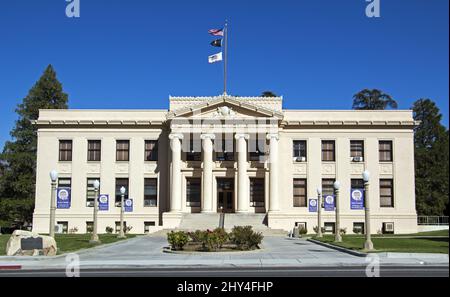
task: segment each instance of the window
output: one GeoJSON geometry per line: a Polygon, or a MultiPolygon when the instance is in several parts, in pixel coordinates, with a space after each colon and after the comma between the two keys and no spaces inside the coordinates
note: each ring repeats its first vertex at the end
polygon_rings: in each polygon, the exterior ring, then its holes
{"type": "Polygon", "coordinates": [[[307,205],[307,183],[306,179],[294,179],[293,184],[293,206],[296,207],[306,207],[307,205]]]}
{"type": "MultiPolygon", "coordinates": [[[[118,233],[119,233],[121,228],[120,229],[121,225],[120,227],[120,221],[116,221],[115,224],[115,232],[118,233]]],[[[123,222],[124,228],[124,233],[128,232],[127,231],[127,226],[126,221],[123,222]]]]}
{"type": "Polygon", "coordinates": [[[298,158],[304,158],[304,161],[306,161],[307,153],[307,144],[305,140],[295,140],[297,141],[293,141],[293,157],[298,158]]]}
{"type": "Polygon", "coordinates": [[[93,231],[94,226],[93,221],[86,221],[86,233],[92,233],[93,231]]]}
{"type": "Polygon", "coordinates": [[[391,179],[380,179],[380,207],[394,207],[393,186],[393,180],[391,179]]]}
{"type": "Polygon", "coordinates": [[[58,187],[61,188],[71,188],[71,178],[59,178],[58,181],[58,187]]]}
{"type": "Polygon", "coordinates": [[[335,161],[335,141],[331,140],[332,141],[328,140],[326,141],[322,141],[322,161],[335,161]]]}
{"type": "Polygon", "coordinates": [[[235,144],[234,139],[229,137],[234,135],[230,134],[222,134],[222,138],[220,139],[216,139],[215,143],[216,156],[216,160],[221,161],[234,161],[234,148],[235,144]]]}
{"type": "Polygon", "coordinates": [[[201,179],[199,178],[187,178],[186,181],[186,196],[187,206],[195,207],[199,207],[201,204],[201,179]]]}
{"type": "Polygon", "coordinates": [[[365,230],[364,232],[364,222],[354,222],[353,225],[353,233],[358,234],[364,234],[365,230]]]}
{"type": "Polygon", "coordinates": [[[324,230],[325,232],[323,233],[330,233],[334,234],[335,232],[335,223],[333,222],[325,222],[324,225],[324,230]]]}
{"type": "Polygon", "coordinates": [[[122,186],[125,187],[126,191],[124,197],[125,200],[128,199],[129,188],[129,183],[128,178],[116,178],[115,195],[115,203],[116,207],[120,207],[121,201],[121,194],[120,190],[122,186]]]}
{"type": "MultiPolygon", "coordinates": [[[[92,207],[94,206],[95,196],[95,191],[94,184],[95,180],[101,181],[100,180],[100,178],[88,178],[87,181],[87,185],[86,190],[87,188],[86,197],[86,206],[88,207],[92,207]]],[[[98,190],[98,193],[100,193],[100,187],[98,190]]]]}
{"type": "Polygon", "coordinates": [[[357,157],[355,158],[361,157],[359,158],[364,158],[364,141],[360,140],[351,140],[350,143],[350,157],[354,158],[357,157]]]}
{"type": "Polygon", "coordinates": [[[249,148],[249,160],[252,161],[262,161],[260,157],[265,155],[266,147],[266,143],[265,134],[261,133],[256,133],[258,134],[251,134],[249,140],[248,144],[249,148]]]}
{"type": "Polygon", "coordinates": [[[354,189],[364,189],[364,180],[362,179],[351,179],[351,188],[354,189]]]}
{"type": "Polygon", "coordinates": [[[129,161],[129,144],[130,144],[129,140],[117,140],[116,143],[116,161],[129,161]]]}
{"type": "Polygon", "coordinates": [[[325,197],[329,195],[334,195],[334,184],[335,180],[333,179],[322,179],[322,196],[325,197]]]}
{"type": "Polygon", "coordinates": [[[68,233],[68,222],[66,221],[59,221],[58,220],[57,225],[60,225],[61,227],[61,228],[60,232],[66,234],[68,233]]]}
{"type": "Polygon", "coordinates": [[[157,178],[145,178],[144,181],[144,207],[156,207],[157,205],[157,178]]]}
{"type": "Polygon", "coordinates": [[[190,134],[186,156],[186,160],[189,161],[201,161],[201,141],[200,134],[196,133],[192,134],[190,134]]]}
{"type": "Polygon", "coordinates": [[[72,140],[60,140],[59,143],[59,161],[72,161],[72,140]]]}
{"type": "Polygon", "coordinates": [[[157,161],[158,159],[158,141],[156,140],[146,140],[145,143],[145,161],[157,161]]]}
{"type": "Polygon", "coordinates": [[[379,161],[382,162],[391,162],[393,161],[392,148],[392,141],[379,141],[379,161]]]}
{"type": "Polygon", "coordinates": [[[256,207],[264,207],[265,205],[265,188],[264,179],[262,178],[250,178],[250,198],[251,206],[256,207]]]}
{"type": "Polygon", "coordinates": [[[147,221],[149,222],[144,222],[144,233],[149,233],[150,229],[150,227],[151,227],[155,226],[155,222],[153,221],[147,221]]]}
{"type": "Polygon", "coordinates": [[[99,140],[89,140],[88,143],[88,161],[101,161],[101,141],[99,140]]]}

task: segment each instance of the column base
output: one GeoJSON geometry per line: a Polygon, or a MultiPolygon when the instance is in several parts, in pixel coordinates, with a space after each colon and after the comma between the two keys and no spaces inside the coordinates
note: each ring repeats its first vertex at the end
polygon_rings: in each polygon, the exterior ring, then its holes
{"type": "Polygon", "coordinates": [[[250,214],[251,212],[247,210],[238,210],[236,211],[235,212],[235,213],[242,214],[250,214]]]}
{"type": "Polygon", "coordinates": [[[201,210],[201,213],[208,214],[217,213],[219,213],[211,210],[210,210],[201,210]]]}

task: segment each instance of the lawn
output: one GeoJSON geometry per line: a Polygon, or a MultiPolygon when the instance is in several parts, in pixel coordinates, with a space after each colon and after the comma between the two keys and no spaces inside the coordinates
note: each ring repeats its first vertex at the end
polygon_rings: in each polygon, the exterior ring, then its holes
{"type": "MultiPolygon", "coordinates": [[[[448,231],[444,230],[446,233],[441,231],[417,233],[418,234],[399,235],[372,236],[372,241],[377,252],[400,252],[423,253],[449,253],[449,244],[448,231]],[[413,238],[409,237],[405,238],[407,236],[443,236],[445,237],[427,238],[421,237],[413,238]]],[[[363,236],[348,235],[344,235],[342,243],[334,243],[334,235],[324,235],[322,239],[316,238],[315,239],[353,250],[361,250],[363,247],[365,239],[363,236]]]]}
{"type": "MultiPolygon", "coordinates": [[[[89,243],[91,235],[89,234],[57,234],[55,239],[57,243],[58,249],[58,254],[62,254],[64,253],[92,247],[96,245],[89,243]]],[[[124,239],[118,239],[116,234],[100,234],[99,237],[102,244],[106,244],[111,243],[122,240],[124,239]]],[[[0,235],[0,255],[6,255],[6,245],[11,235],[0,235]]],[[[132,234],[127,234],[127,238],[132,238],[137,236],[132,234]]]]}

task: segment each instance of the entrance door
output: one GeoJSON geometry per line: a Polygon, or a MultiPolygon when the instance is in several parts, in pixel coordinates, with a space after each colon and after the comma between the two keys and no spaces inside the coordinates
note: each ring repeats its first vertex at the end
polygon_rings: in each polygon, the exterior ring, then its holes
{"type": "Polygon", "coordinates": [[[218,178],[217,181],[217,211],[219,212],[230,213],[234,212],[234,179],[230,178],[218,178]]]}

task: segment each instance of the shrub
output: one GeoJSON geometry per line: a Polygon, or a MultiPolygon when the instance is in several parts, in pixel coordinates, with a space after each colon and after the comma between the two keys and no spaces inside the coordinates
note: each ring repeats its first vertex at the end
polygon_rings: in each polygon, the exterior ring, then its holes
{"type": "Polygon", "coordinates": [[[189,237],[187,233],[183,231],[171,231],[171,232],[167,234],[167,239],[170,245],[172,250],[182,250],[189,240],[189,237]]]}
{"type": "Polygon", "coordinates": [[[106,233],[111,234],[113,233],[114,229],[112,227],[108,226],[105,228],[106,233]]]}
{"type": "Polygon", "coordinates": [[[69,229],[69,234],[74,234],[78,232],[78,228],[76,227],[72,227],[74,228],[69,229]]]}
{"type": "Polygon", "coordinates": [[[347,228],[341,228],[339,231],[340,235],[345,235],[347,231],[347,228]]]}
{"type": "Polygon", "coordinates": [[[209,230],[204,231],[198,230],[188,233],[188,237],[189,236],[193,242],[202,244],[202,249],[207,251],[216,250],[222,248],[224,243],[226,243],[229,237],[228,233],[222,228],[217,228],[213,231],[209,230]]]}
{"type": "Polygon", "coordinates": [[[307,229],[303,227],[302,226],[299,230],[299,234],[302,235],[308,234],[307,233],[307,229]]]}
{"type": "Polygon", "coordinates": [[[132,226],[129,226],[125,227],[125,231],[124,229],[125,233],[129,233],[133,228],[132,226]]]}
{"type": "Polygon", "coordinates": [[[238,249],[245,250],[253,249],[258,248],[262,241],[263,237],[261,233],[253,231],[251,226],[235,226],[232,230],[230,237],[231,241],[236,245],[238,249]]]}

